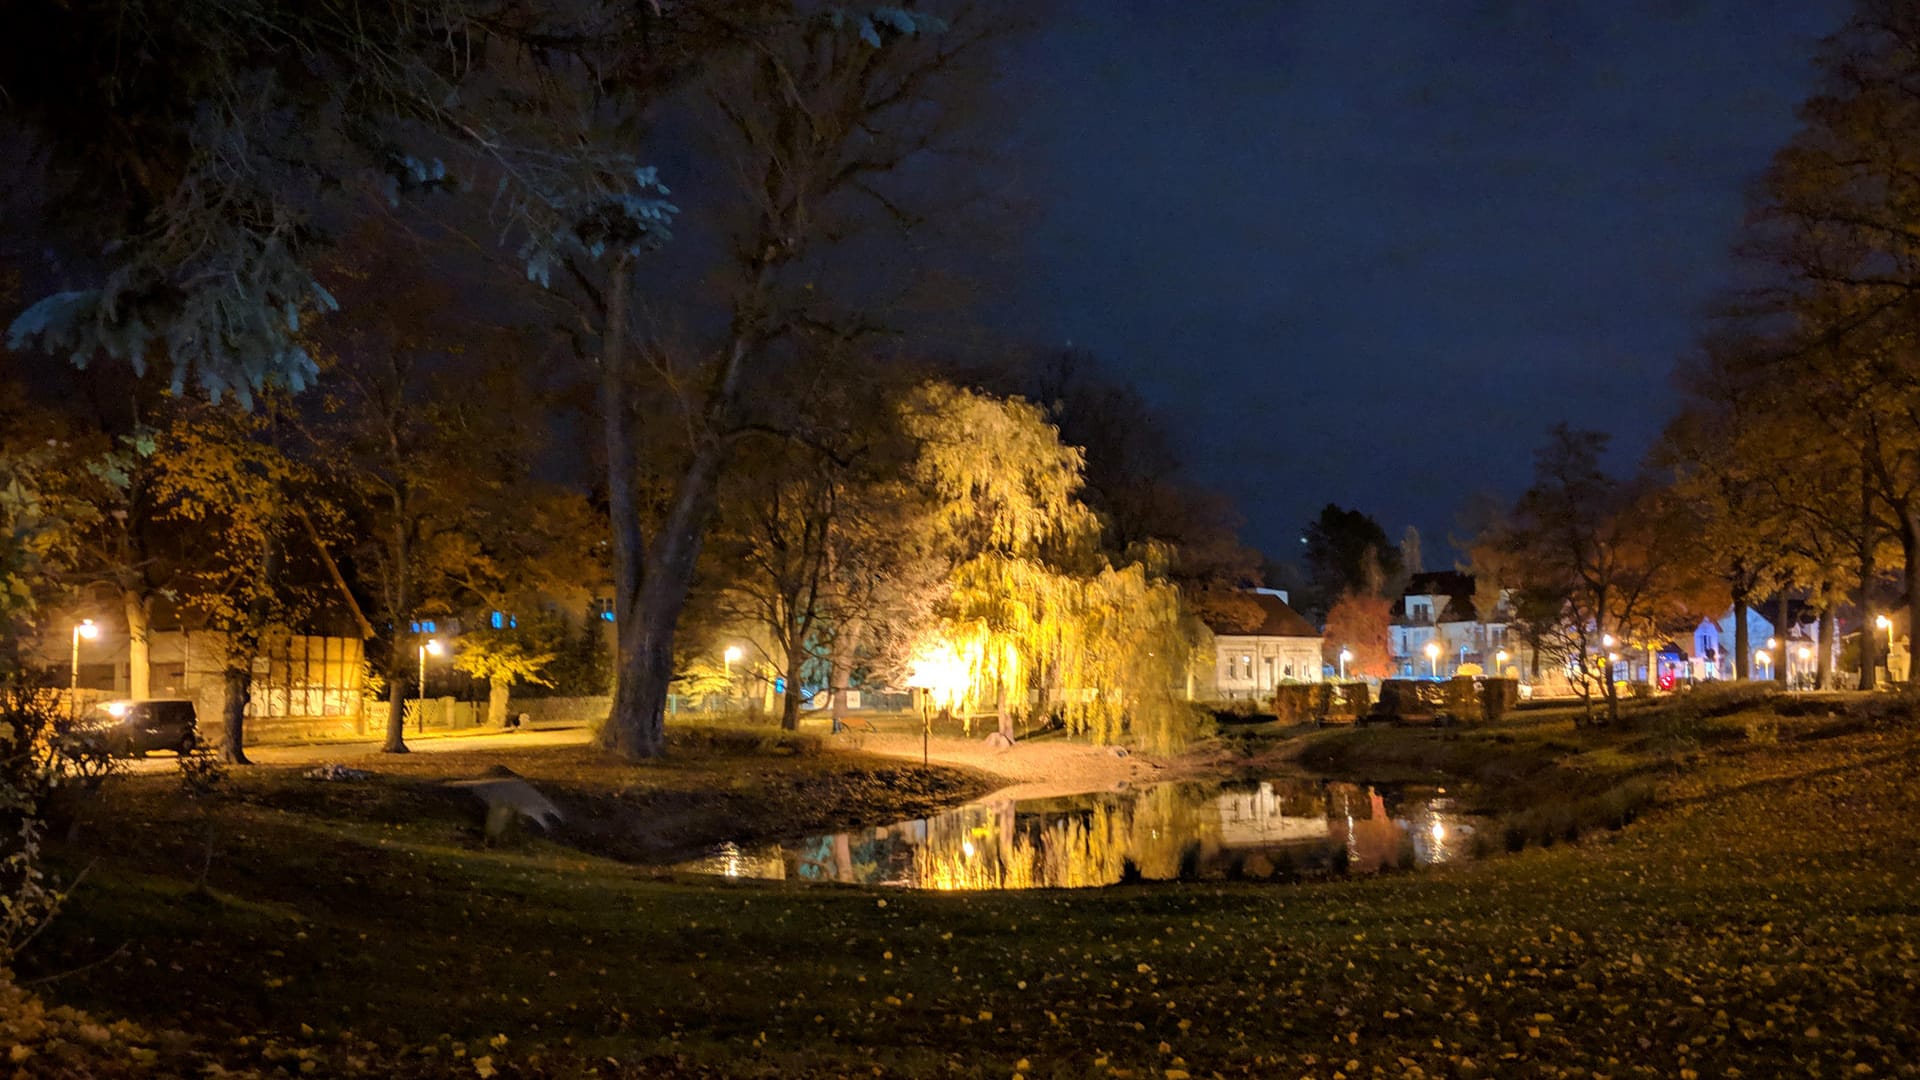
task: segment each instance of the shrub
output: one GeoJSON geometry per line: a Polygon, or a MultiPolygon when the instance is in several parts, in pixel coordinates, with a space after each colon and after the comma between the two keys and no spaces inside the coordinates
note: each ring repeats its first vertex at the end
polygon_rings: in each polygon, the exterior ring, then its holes
{"type": "Polygon", "coordinates": [[[1314,684],[1283,684],[1276,687],[1274,701],[1275,716],[1282,725],[1296,724],[1323,714],[1317,713],[1315,707],[1314,684]]]}
{"type": "Polygon", "coordinates": [[[1425,715],[1431,711],[1421,692],[1422,683],[1411,680],[1385,680],[1380,687],[1380,696],[1373,713],[1389,719],[1407,716],[1425,715]]]}
{"type": "Polygon", "coordinates": [[[1499,722],[1518,704],[1519,685],[1518,680],[1511,678],[1486,678],[1481,681],[1481,717],[1485,722],[1499,722]]]}
{"type": "Polygon", "coordinates": [[[57,694],[15,683],[0,688],[0,971],[10,967],[14,956],[56,912],[65,896],[41,866],[41,844],[47,832],[72,818],[80,806],[119,767],[96,743],[78,738],[66,728],[57,694]]]}
{"type": "Polygon", "coordinates": [[[1443,686],[1442,704],[1444,711],[1457,721],[1470,721],[1479,718],[1481,711],[1478,688],[1472,676],[1450,678],[1443,686]]]}
{"type": "Polygon", "coordinates": [[[1340,685],[1344,709],[1347,714],[1357,717],[1365,715],[1369,711],[1371,693],[1370,686],[1364,682],[1350,682],[1340,685]]]}

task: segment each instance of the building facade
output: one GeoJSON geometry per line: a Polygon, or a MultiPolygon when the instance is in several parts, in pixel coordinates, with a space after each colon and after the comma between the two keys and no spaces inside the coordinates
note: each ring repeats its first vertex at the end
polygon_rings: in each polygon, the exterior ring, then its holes
{"type": "Polygon", "coordinates": [[[1507,591],[1503,589],[1494,610],[1482,615],[1475,606],[1476,583],[1473,576],[1456,570],[1415,574],[1397,601],[1389,629],[1389,652],[1398,677],[1452,677],[1466,667],[1469,672],[1523,676],[1526,669],[1519,655],[1522,650],[1510,635],[1507,591]],[[1504,664],[1499,657],[1502,651],[1508,654],[1504,664]]]}
{"type": "Polygon", "coordinates": [[[1322,682],[1325,668],[1320,631],[1290,607],[1282,590],[1256,589],[1250,595],[1261,610],[1262,620],[1254,629],[1215,628],[1215,653],[1213,698],[1227,700],[1258,700],[1271,695],[1275,687],[1285,683],[1322,682]]]}

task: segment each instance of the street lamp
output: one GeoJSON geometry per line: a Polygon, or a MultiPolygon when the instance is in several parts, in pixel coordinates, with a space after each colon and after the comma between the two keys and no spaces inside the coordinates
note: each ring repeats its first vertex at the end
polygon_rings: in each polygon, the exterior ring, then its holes
{"type": "Polygon", "coordinates": [[[723,657],[724,667],[727,678],[731,679],[731,664],[742,656],[742,650],[737,646],[729,646],[724,650],[723,657]]]}
{"type": "Polygon", "coordinates": [[[1765,649],[1755,651],[1754,657],[1755,661],[1766,673],[1762,678],[1771,678],[1771,654],[1765,649]]]}
{"type": "Polygon", "coordinates": [[[1439,646],[1433,642],[1428,642],[1424,650],[1430,662],[1430,676],[1437,679],[1437,657],[1440,651],[1439,646]]]}
{"type": "Polygon", "coordinates": [[[1509,658],[1509,653],[1503,649],[1496,652],[1496,671],[1495,673],[1497,677],[1504,677],[1505,666],[1509,658]]]}
{"type": "Polygon", "coordinates": [[[1801,664],[1801,676],[1803,679],[1809,674],[1810,664],[1813,655],[1812,650],[1809,646],[1804,644],[1799,647],[1798,653],[1801,664]]]}
{"type": "Polygon", "coordinates": [[[1347,666],[1352,658],[1352,654],[1349,648],[1343,647],[1339,655],[1340,671],[1340,677],[1342,682],[1347,681],[1347,666]]]}
{"type": "Polygon", "coordinates": [[[418,652],[417,731],[424,733],[424,723],[425,717],[424,698],[426,671],[426,659],[429,654],[436,656],[441,655],[443,649],[437,639],[430,638],[420,646],[418,652]]]}
{"type": "Polygon", "coordinates": [[[92,640],[99,637],[99,627],[90,619],[84,619],[73,627],[70,673],[70,717],[77,717],[77,690],[80,643],[82,639],[92,640]]]}

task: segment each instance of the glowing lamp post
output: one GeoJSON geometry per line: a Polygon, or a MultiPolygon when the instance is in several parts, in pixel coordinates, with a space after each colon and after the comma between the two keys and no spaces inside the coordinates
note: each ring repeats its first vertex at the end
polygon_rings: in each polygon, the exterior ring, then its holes
{"type": "Polygon", "coordinates": [[[1509,653],[1503,649],[1496,652],[1496,671],[1495,673],[1497,677],[1504,677],[1506,664],[1509,658],[1509,653]]]}
{"type": "Polygon", "coordinates": [[[1437,679],[1437,660],[1440,650],[1438,645],[1433,642],[1429,642],[1425,647],[1424,651],[1428,658],[1430,663],[1430,676],[1437,679]]]}
{"type": "Polygon", "coordinates": [[[1771,670],[1772,657],[1766,649],[1755,651],[1754,658],[1756,664],[1760,666],[1765,673],[1762,678],[1771,678],[1771,670]]]}
{"type": "Polygon", "coordinates": [[[440,656],[443,650],[441,644],[435,639],[430,638],[420,646],[418,651],[417,730],[423,733],[425,717],[424,700],[426,669],[426,659],[428,655],[440,656]]]}
{"type": "Polygon", "coordinates": [[[84,619],[73,627],[70,669],[70,716],[77,716],[77,688],[81,639],[93,640],[99,637],[99,627],[90,619],[84,619]]]}
{"type": "Polygon", "coordinates": [[[1811,669],[1811,662],[1813,654],[1810,647],[1803,644],[1798,651],[1801,668],[1801,673],[1803,677],[1809,673],[1811,669]]]}
{"type": "Polygon", "coordinates": [[[1340,671],[1340,677],[1342,682],[1347,681],[1347,667],[1352,658],[1352,654],[1350,649],[1343,647],[1339,655],[1340,671]]]}

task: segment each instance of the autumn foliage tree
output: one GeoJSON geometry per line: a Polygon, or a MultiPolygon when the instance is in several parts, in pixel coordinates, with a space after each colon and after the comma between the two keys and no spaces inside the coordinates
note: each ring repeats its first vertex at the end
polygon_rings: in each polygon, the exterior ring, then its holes
{"type": "Polygon", "coordinates": [[[1495,527],[1485,541],[1500,549],[1521,590],[1547,604],[1553,612],[1539,629],[1545,651],[1569,666],[1585,705],[1586,722],[1593,723],[1593,692],[1603,693],[1610,722],[1617,722],[1619,703],[1613,664],[1631,649],[1651,650],[1663,636],[1690,625],[1704,613],[1720,611],[1725,599],[1697,555],[1693,538],[1698,528],[1684,504],[1645,476],[1620,481],[1600,466],[1607,436],[1557,425],[1536,456],[1534,483],[1517,502],[1509,518],[1495,527]]]}
{"type": "Polygon", "coordinates": [[[1337,599],[1327,613],[1322,648],[1325,662],[1338,668],[1342,651],[1351,653],[1344,666],[1349,678],[1384,679],[1392,674],[1390,635],[1392,600],[1365,592],[1345,592],[1337,599]]]}

